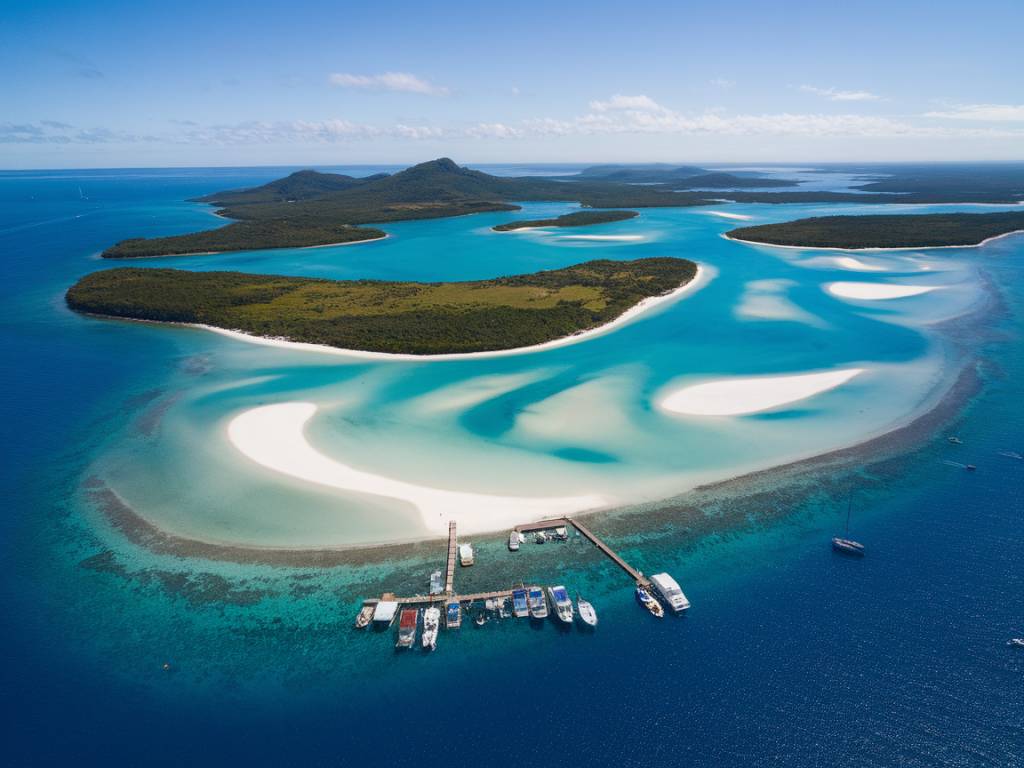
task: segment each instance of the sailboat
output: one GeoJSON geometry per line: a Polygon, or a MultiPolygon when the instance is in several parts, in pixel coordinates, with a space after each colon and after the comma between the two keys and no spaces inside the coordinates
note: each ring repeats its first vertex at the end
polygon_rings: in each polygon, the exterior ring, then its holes
{"type": "Polygon", "coordinates": [[[852,497],[848,497],[848,507],[845,531],[843,537],[832,537],[832,546],[833,550],[846,554],[861,556],[865,555],[865,549],[863,544],[849,538],[849,527],[852,504],[852,497]]]}

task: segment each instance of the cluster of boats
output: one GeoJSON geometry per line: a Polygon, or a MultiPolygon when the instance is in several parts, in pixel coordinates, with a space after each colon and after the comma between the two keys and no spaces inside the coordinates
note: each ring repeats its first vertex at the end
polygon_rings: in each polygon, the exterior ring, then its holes
{"type": "Polygon", "coordinates": [[[658,618],[664,618],[665,612],[663,602],[675,613],[682,613],[690,607],[690,602],[676,581],[668,573],[660,573],[650,577],[648,584],[638,584],[635,592],[638,602],[653,615],[658,618]]]}
{"type": "MultiPolygon", "coordinates": [[[[543,544],[549,541],[568,541],[568,531],[566,527],[561,526],[548,530],[539,530],[534,532],[534,542],[538,544],[543,544]]],[[[526,538],[525,534],[515,529],[509,532],[508,549],[514,552],[519,550],[521,544],[526,542],[526,538]]]]}

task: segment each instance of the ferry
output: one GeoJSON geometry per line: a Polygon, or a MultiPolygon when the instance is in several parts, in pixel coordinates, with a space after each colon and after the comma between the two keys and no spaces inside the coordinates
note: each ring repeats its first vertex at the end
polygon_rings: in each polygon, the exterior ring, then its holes
{"type": "Polygon", "coordinates": [[[664,617],[664,610],[660,602],[653,597],[643,586],[637,586],[636,591],[636,595],[639,602],[653,615],[658,618],[664,617]]]}
{"type": "Polygon", "coordinates": [[[596,612],[592,604],[582,598],[578,594],[577,599],[578,613],[581,620],[587,625],[591,627],[595,627],[598,621],[596,612]]]}
{"type": "Polygon", "coordinates": [[[444,589],[444,578],[442,572],[439,570],[435,570],[430,577],[430,582],[429,595],[438,595],[442,593],[444,589]]]}
{"type": "Polygon", "coordinates": [[[432,605],[424,611],[423,620],[423,629],[421,640],[423,649],[432,650],[436,649],[436,643],[440,622],[441,612],[437,607],[432,605]]]}
{"type": "Polygon", "coordinates": [[[375,605],[364,605],[360,610],[355,621],[355,628],[360,629],[366,628],[372,620],[375,608],[375,605]]]}
{"type": "Polygon", "coordinates": [[[399,623],[398,638],[396,644],[396,648],[410,648],[414,643],[417,629],[418,619],[418,610],[414,608],[406,608],[401,611],[399,623]]]}
{"type": "Polygon", "coordinates": [[[572,624],[574,617],[574,611],[572,602],[564,586],[548,587],[548,593],[557,618],[564,624],[572,624]]]}
{"type": "Polygon", "coordinates": [[[511,551],[518,551],[520,547],[519,533],[515,529],[509,533],[508,548],[511,551]]]}
{"type": "Polygon", "coordinates": [[[529,609],[526,589],[516,589],[512,591],[513,615],[518,618],[529,616],[529,609]]]}
{"type": "Polygon", "coordinates": [[[466,543],[459,546],[459,552],[460,564],[464,567],[472,566],[474,563],[474,553],[471,544],[466,543]]]}
{"type": "Polygon", "coordinates": [[[653,591],[675,612],[680,613],[690,608],[690,603],[677,582],[668,573],[661,573],[650,576],[653,591]]]}
{"type": "Polygon", "coordinates": [[[529,611],[532,618],[541,619],[548,617],[548,610],[545,599],[543,590],[539,587],[530,587],[528,593],[528,597],[529,611]]]}
{"type": "Polygon", "coordinates": [[[461,607],[458,601],[451,601],[446,608],[446,627],[449,629],[456,629],[460,627],[461,623],[461,607]]]}

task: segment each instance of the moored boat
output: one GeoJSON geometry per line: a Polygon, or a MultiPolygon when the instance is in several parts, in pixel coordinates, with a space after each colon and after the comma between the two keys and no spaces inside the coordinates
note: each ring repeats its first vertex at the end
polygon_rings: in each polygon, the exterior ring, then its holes
{"type": "Polygon", "coordinates": [[[518,551],[520,547],[520,542],[519,535],[518,531],[512,530],[509,535],[508,546],[509,551],[518,551]]]}
{"type": "Polygon", "coordinates": [[[424,611],[423,620],[423,629],[421,639],[423,649],[434,650],[436,647],[436,643],[440,622],[441,612],[437,607],[432,605],[424,611]]]}
{"type": "Polygon", "coordinates": [[[840,537],[832,537],[832,549],[840,552],[857,556],[863,556],[865,553],[864,545],[856,541],[840,537]]]}
{"type": "Polygon", "coordinates": [[[537,619],[547,618],[548,612],[543,590],[539,587],[531,587],[528,591],[528,600],[530,616],[537,619]]]}
{"type": "Polygon", "coordinates": [[[399,606],[397,602],[386,600],[380,600],[374,608],[372,618],[375,625],[381,625],[390,626],[397,614],[399,606]]]}
{"type": "Polygon", "coordinates": [[[574,616],[574,610],[572,602],[564,586],[554,586],[548,588],[548,592],[555,614],[560,621],[565,624],[572,624],[574,616]]]}
{"type": "Polygon", "coordinates": [[[959,445],[963,444],[963,440],[955,436],[951,436],[946,439],[950,444],[954,444],[959,445]]]}
{"type": "Polygon", "coordinates": [[[456,629],[460,627],[461,623],[461,607],[458,601],[451,601],[446,608],[446,627],[449,629],[456,629]]]}
{"type": "Polygon", "coordinates": [[[363,605],[358,614],[355,621],[355,628],[360,629],[366,628],[372,620],[375,608],[371,603],[370,605],[363,605]]]}
{"type": "Polygon", "coordinates": [[[518,618],[529,616],[529,608],[527,594],[527,590],[523,588],[513,590],[512,594],[513,610],[513,615],[518,618]]]}
{"type": "Polygon", "coordinates": [[[660,602],[656,599],[642,586],[637,586],[636,591],[636,596],[639,602],[654,616],[660,618],[664,617],[664,610],[660,602]]]}
{"type": "Polygon", "coordinates": [[[577,600],[578,614],[581,620],[587,625],[592,627],[596,626],[598,621],[596,612],[591,603],[578,595],[577,600]]]}
{"type": "Polygon", "coordinates": [[[459,545],[459,554],[460,564],[464,567],[472,566],[474,563],[474,552],[471,544],[467,543],[459,545]]]}
{"type": "Polygon", "coordinates": [[[557,527],[554,531],[554,538],[561,541],[568,541],[567,527],[557,527]]]}
{"type": "Polygon", "coordinates": [[[398,639],[397,637],[396,647],[401,648],[409,648],[414,644],[418,621],[418,610],[414,608],[406,608],[401,611],[399,622],[398,639]]]}
{"type": "Polygon", "coordinates": [[[535,543],[540,544],[544,544],[547,540],[547,536],[544,531],[537,531],[535,535],[535,543]]]}
{"type": "Polygon", "coordinates": [[[677,614],[690,608],[690,603],[677,582],[667,573],[651,575],[650,579],[653,591],[677,614]]]}
{"type": "Polygon", "coordinates": [[[429,591],[430,595],[437,595],[442,593],[444,589],[444,576],[440,570],[435,570],[430,577],[430,587],[429,591]]]}

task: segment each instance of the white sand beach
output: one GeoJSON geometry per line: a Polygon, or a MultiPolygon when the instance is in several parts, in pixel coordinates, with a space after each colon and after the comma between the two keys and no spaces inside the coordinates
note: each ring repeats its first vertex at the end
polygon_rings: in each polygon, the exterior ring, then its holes
{"type": "Polygon", "coordinates": [[[426,362],[477,359],[535,353],[587,341],[614,331],[659,308],[663,308],[677,300],[692,294],[709,283],[718,272],[714,267],[698,264],[695,276],[689,282],[666,294],[650,297],[643,300],[606,324],[562,338],[526,347],[480,352],[427,355],[403,354],[344,349],[322,345],[252,335],[240,331],[224,329],[202,324],[179,324],[199,328],[252,344],[359,359],[426,362]]]}
{"type": "Polygon", "coordinates": [[[307,402],[287,402],[253,408],[234,417],[227,426],[228,439],[245,457],[266,468],[300,480],[355,493],[387,497],[411,504],[418,510],[428,532],[439,535],[447,534],[448,520],[456,520],[461,533],[472,534],[504,528],[529,520],[562,515],[610,506],[615,499],[595,494],[559,497],[522,497],[463,492],[418,485],[356,469],[321,453],[309,443],[304,434],[304,427],[317,411],[317,405],[307,402]]]}
{"type": "Polygon", "coordinates": [[[826,372],[722,379],[684,387],[668,393],[657,403],[661,408],[672,413],[703,416],[734,416],[761,412],[806,399],[844,384],[864,371],[861,367],[826,372]]]}
{"type": "Polygon", "coordinates": [[[939,286],[908,285],[858,282],[835,282],[826,284],[825,289],[829,294],[840,298],[859,300],[887,300],[910,297],[941,289],[939,286]]]}

